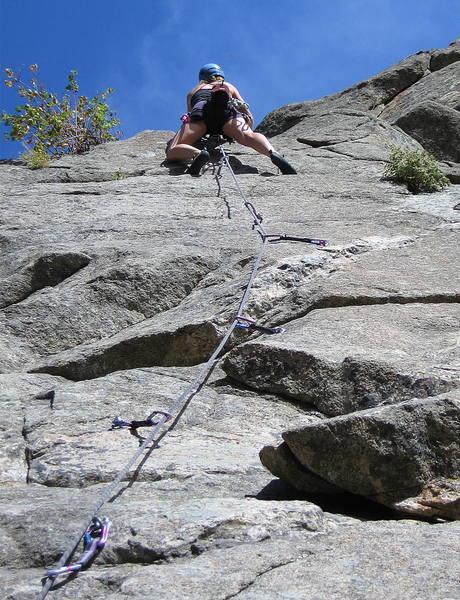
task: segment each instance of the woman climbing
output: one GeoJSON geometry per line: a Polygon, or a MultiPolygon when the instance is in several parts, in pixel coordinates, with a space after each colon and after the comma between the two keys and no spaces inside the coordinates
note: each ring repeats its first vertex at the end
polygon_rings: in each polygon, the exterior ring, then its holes
{"type": "Polygon", "coordinates": [[[283,174],[296,174],[296,170],[280,155],[276,153],[273,147],[265,136],[252,130],[253,124],[253,118],[248,105],[244,101],[236,87],[225,81],[225,77],[221,67],[214,63],[210,63],[203,66],[199,73],[199,84],[190,91],[187,96],[187,107],[188,113],[182,117],[183,124],[169,145],[166,155],[169,160],[187,161],[192,160],[188,173],[194,176],[198,176],[202,168],[210,158],[209,152],[205,150],[200,150],[192,145],[207,134],[222,134],[233,139],[243,145],[249,147],[270,158],[273,164],[279,168],[283,174]]]}

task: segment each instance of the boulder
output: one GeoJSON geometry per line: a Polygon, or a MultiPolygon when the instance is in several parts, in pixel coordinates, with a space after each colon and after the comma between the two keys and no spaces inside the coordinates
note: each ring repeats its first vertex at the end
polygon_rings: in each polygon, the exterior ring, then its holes
{"type": "Polygon", "coordinates": [[[460,163],[460,112],[451,108],[441,105],[435,102],[422,102],[406,112],[397,119],[396,124],[407,133],[416,140],[439,160],[460,163]]]}
{"type": "Polygon", "coordinates": [[[430,62],[430,70],[434,72],[435,71],[443,68],[455,62],[460,61],[460,38],[456,38],[447,48],[434,51],[432,54],[430,62]]]}
{"type": "MultiPolygon", "coordinates": [[[[405,401],[390,407],[381,407],[338,417],[284,432],[283,437],[290,450],[301,464],[323,479],[350,492],[363,495],[375,501],[404,510],[408,499],[418,495],[425,496],[419,503],[424,505],[424,509],[418,511],[421,515],[436,514],[452,519],[457,501],[431,503],[434,510],[430,511],[426,490],[436,482],[438,487],[449,489],[448,480],[457,478],[460,468],[460,450],[458,445],[460,416],[460,396],[457,392],[426,399],[405,401]]],[[[417,513],[413,505],[409,512],[417,513]]],[[[443,497],[440,490],[437,495],[443,497]]]]}
{"type": "Polygon", "coordinates": [[[453,109],[457,109],[460,100],[459,93],[459,86],[460,62],[456,61],[441,69],[433,73],[427,72],[427,74],[413,85],[404,90],[385,106],[379,115],[379,118],[386,120],[393,124],[405,113],[421,102],[434,102],[453,109]]]}
{"type": "Polygon", "coordinates": [[[298,461],[285,442],[283,443],[277,447],[269,446],[264,446],[259,454],[262,463],[272,474],[286,482],[294,488],[312,495],[331,495],[336,496],[344,490],[337,486],[320,477],[305,467],[298,461]]]}

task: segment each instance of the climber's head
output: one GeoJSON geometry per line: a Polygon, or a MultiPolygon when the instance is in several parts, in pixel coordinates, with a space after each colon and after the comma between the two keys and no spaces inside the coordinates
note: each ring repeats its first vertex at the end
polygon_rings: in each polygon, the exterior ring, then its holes
{"type": "Polygon", "coordinates": [[[214,81],[219,77],[220,78],[225,79],[225,75],[223,71],[220,66],[214,63],[208,63],[201,68],[199,72],[199,80],[204,81],[208,83],[214,81]]]}

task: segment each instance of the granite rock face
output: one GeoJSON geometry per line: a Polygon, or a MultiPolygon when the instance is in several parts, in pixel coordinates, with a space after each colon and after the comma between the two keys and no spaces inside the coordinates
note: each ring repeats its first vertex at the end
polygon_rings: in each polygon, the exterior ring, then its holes
{"type": "Polygon", "coordinates": [[[198,378],[205,363],[234,319],[262,242],[227,169],[217,181],[209,170],[199,179],[184,175],[186,165],[164,163],[164,147],[173,132],[145,131],[128,140],[102,145],[83,155],[53,160],[49,168],[32,172],[16,160],[0,163],[1,205],[0,240],[0,574],[3,596],[9,600],[35,599],[44,571],[56,563],[101,498],[105,499],[98,513],[113,521],[109,541],[90,569],[50,592],[49,598],[113,599],[157,597],[223,600],[230,598],[416,598],[444,600],[458,596],[459,440],[459,371],[458,184],[436,194],[415,196],[381,178],[392,145],[433,151],[453,182],[458,174],[459,40],[444,49],[423,51],[334,96],[279,108],[266,116],[259,127],[298,170],[298,176],[282,177],[266,158],[233,143],[226,150],[241,187],[271,233],[328,239],[326,248],[291,242],[268,243],[242,315],[261,326],[284,328],[273,336],[256,329],[235,329],[205,383],[198,378]],[[143,421],[154,411],[171,411],[174,418],[156,433],[151,427],[112,429],[112,420],[143,421]],[[152,431],[155,436],[115,486],[114,481],[152,431]],[[392,520],[405,513],[411,520],[392,520]]]}
{"type": "Polygon", "coordinates": [[[460,468],[460,450],[458,446],[460,419],[460,395],[456,392],[422,400],[409,400],[395,405],[354,412],[348,415],[328,419],[320,423],[285,432],[283,436],[288,446],[299,461],[321,477],[350,492],[363,495],[386,504],[391,504],[416,495],[431,481],[440,476],[449,479],[455,479],[460,468]]]}
{"type": "Polygon", "coordinates": [[[458,113],[460,109],[460,37],[447,48],[440,51],[418,53],[361,83],[337,94],[319,100],[288,105],[280,108],[267,115],[259,126],[261,132],[273,136],[290,132],[292,139],[315,148],[322,148],[348,156],[370,160],[386,160],[389,145],[418,150],[422,147],[435,155],[438,160],[459,163],[458,150],[460,146],[460,128],[458,113]]]}
{"type": "Polygon", "coordinates": [[[456,344],[460,312],[458,303],[434,304],[413,303],[409,305],[388,304],[384,305],[321,309],[289,324],[283,336],[248,342],[230,352],[224,362],[224,368],[229,375],[257,389],[293,398],[316,408],[324,414],[331,416],[341,415],[381,404],[390,404],[411,398],[433,396],[458,386],[458,351],[456,344]]]}
{"type": "MultiPolygon", "coordinates": [[[[460,151],[457,143],[460,138],[460,113],[456,110],[434,102],[424,102],[417,105],[400,116],[396,122],[398,126],[415,139],[439,159],[446,161],[460,162],[460,151]]],[[[460,81],[460,69],[458,75],[460,81]]]]}

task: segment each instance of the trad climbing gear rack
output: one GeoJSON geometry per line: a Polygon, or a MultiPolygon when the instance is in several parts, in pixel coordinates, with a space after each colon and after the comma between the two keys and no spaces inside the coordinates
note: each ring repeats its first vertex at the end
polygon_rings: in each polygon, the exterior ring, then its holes
{"type": "Polygon", "coordinates": [[[155,447],[156,437],[163,425],[173,418],[177,419],[205,383],[235,328],[251,329],[267,334],[279,334],[285,330],[281,327],[270,327],[256,323],[253,319],[242,315],[263,257],[268,244],[289,241],[307,243],[322,247],[327,244],[326,240],[307,237],[297,237],[284,234],[269,234],[262,223],[263,218],[246,196],[237,179],[222,145],[229,140],[220,136],[212,136],[206,142],[210,158],[210,166],[218,184],[218,196],[221,190],[220,181],[222,166],[227,167],[246,208],[252,216],[253,222],[252,227],[260,234],[262,245],[255,259],[248,283],[245,288],[236,314],[223,334],[221,339],[209,358],[201,367],[198,373],[171,405],[167,411],[153,411],[144,421],[124,421],[118,417],[113,420],[111,429],[119,429],[126,428],[135,433],[139,427],[150,427],[151,431],[142,441],[139,447],[96,501],[83,524],[54,568],[47,571],[46,575],[42,582],[42,587],[35,600],[43,600],[49,592],[58,576],[67,573],[75,573],[90,565],[94,559],[104,546],[107,539],[110,524],[107,519],[96,517],[101,508],[114,494],[120,484],[134,465],[145,452],[150,444],[155,447]],[[83,538],[84,542],[84,551],[77,561],[67,566],[68,561],[83,538]]]}

